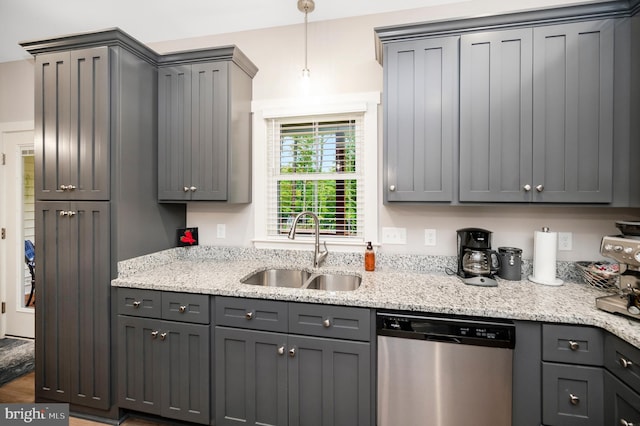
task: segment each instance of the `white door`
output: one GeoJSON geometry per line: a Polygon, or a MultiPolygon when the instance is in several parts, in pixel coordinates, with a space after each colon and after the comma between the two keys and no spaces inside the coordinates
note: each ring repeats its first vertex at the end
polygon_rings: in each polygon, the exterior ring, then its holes
{"type": "Polygon", "coordinates": [[[0,141],[4,158],[4,165],[0,166],[0,226],[5,232],[0,244],[0,295],[5,305],[5,313],[1,315],[0,334],[34,338],[34,310],[33,299],[30,305],[26,306],[31,290],[31,274],[25,262],[25,238],[35,243],[34,232],[34,181],[33,166],[34,130],[0,131],[0,141]]]}

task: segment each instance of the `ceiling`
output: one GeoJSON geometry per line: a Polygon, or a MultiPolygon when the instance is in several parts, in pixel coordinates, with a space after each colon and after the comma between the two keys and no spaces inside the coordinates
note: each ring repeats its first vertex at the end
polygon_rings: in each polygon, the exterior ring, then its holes
{"type": "MultiPolygon", "coordinates": [[[[0,0],[0,62],[4,62],[29,58],[28,54],[19,46],[19,42],[75,33],[118,27],[143,43],[149,43],[302,23],[305,17],[297,8],[297,0],[110,0],[106,1],[90,0],[0,0]]],[[[458,0],[315,0],[315,10],[307,16],[310,22],[424,7],[462,1],[458,0]]]]}

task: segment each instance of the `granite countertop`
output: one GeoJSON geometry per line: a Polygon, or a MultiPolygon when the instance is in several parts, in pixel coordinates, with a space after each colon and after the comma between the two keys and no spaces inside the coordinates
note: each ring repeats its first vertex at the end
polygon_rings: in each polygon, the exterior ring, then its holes
{"type": "Polygon", "coordinates": [[[498,279],[498,287],[482,287],[466,285],[458,277],[446,274],[455,268],[455,260],[434,258],[417,260],[431,265],[431,270],[416,264],[415,259],[408,263],[407,258],[382,259],[375,272],[364,272],[362,255],[334,254],[335,261],[315,270],[311,267],[310,254],[250,249],[222,249],[206,248],[173,249],[119,263],[119,277],[112,281],[112,286],[289,301],[450,314],[595,326],[605,329],[640,349],[640,322],[599,310],[595,306],[595,298],[608,293],[582,283],[568,281],[559,286],[546,286],[526,281],[507,281],[498,279]],[[240,280],[256,271],[275,267],[280,268],[303,268],[315,272],[353,273],[362,277],[362,283],[357,290],[336,292],[250,285],[241,283],[240,280]]]}

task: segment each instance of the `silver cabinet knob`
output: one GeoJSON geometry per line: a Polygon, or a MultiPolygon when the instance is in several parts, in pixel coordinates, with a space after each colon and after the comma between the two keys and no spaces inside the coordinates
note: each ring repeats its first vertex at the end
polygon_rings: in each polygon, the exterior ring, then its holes
{"type": "Polygon", "coordinates": [[[523,190],[526,192],[529,192],[532,188],[530,184],[526,184],[523,186],[523,190]]]}
{"type": "Polygon", "coordinates": [[[389,188],[390,191],[393,192],[397,189],[396,188],[395,185],[390,185],[389,188]]]}
{"type": "Polygon", "coordinates": [[[182,305],[181,305],[178,310],[179,310],[180,313],[185,313],[186,311],[186,306],[182,305]]]}
{"type": "Polygon", "coordinates": [[[59,214],[59,216],[64,217],[68,215],[68,212],[66,211],[60,211],[59,214]]]}
{"type": "Polygon", "coordinates": [[[624,368],[629,368],[634,365],[633,364],[632,361],[628,360],[623,357],[619,358],[619,364],[624,368]]]}
{"type": "Polygon", "coordinates": [[[189,192],[190,190],[190,188],[186,186],[184,188],[183,186],[183,191],[185,192],[189,192]]]}
{"type": "Polygon", "coordinates": [[[141,301],[134,301],[132,304],[134,308],[139,308],[141,304],[141,301]]]}
{"type": "Polygon", "coordinates": [[[152,331],[150,334],[152,338],[153,339],[157,338],[157,337],[159,333],[158,331],[152,331]]]}
{"type": "Polygon", "coordinates": [[[64,184],[59,186],[59,189],[63,191],[72,191],[76,189],[77,188],[73,185],[64,185],[64,184]]]}
{"type": "Polygon", "coordinates": [[[245,314],[245,318],[248,320],[252,320],[253,316],[253,312],[246,312],[245,314]]]}
{"type": "Polygon", "coordinates": [[[60,185],[59,188],[60,190],[65,191],[67,190],[67,186],[63,184],[64,185],[60,185]]]}
{"type": "Polygon", "coordinates": [[[167,334],[168,333],[164,332],[160,334],[160,340],[164,341],[166,339],[167,335],[167,334]]]}
{"type": "Polygon", "coordinates": [[[535,187],[535,188],[537,192],[542,192],[544,190],[544,186],[540,184],[535,187]]]}
{"type": "Polygon", "coordinates": [[[579,350],[580,346],[578,342],[571,340],[569,342],[569,347],[572,351],[576,351],[579,350]]]}
{"type": "Polygon", "coordinates": [[[73,185],[68,185],[67,188],[69,191],[72,191],[76,189],[77,188],[73,185]]]}
{"type": "Polygon", "coordinates": [[[628,421],[624,419],[620,419],[619,425],[620,424],[622,426],[634,426],[634,423],[628,421]]]}
{"type": "Polygon", "coordinates": [[[289,351],[289,356],[293,358],[294,357],[295,357],[296,352],[295,348],[291,348],[289,351]]]}
{"type": "Polygon", "coordinates": [[[67,214],[69,217],[72,217],[76,215],[76,212],[74,211],[68,211],[67,214]]]}
{"type": "Polygon", "coordinates": [[[323,322],[323,326],[326,328],[327,328],[331,327],[331,323],[329,319],[325,319],[323,322]]]}
{"type": "Polygon", "coordinates": [[[198,189],[194,186],[192,186],[188,189],[192,192],[194,192],[198,189]]]}
{"type": "Polygon", "coordinates": [[[284,355],[285,351],[285,347],[284,346],[280,346],[279,348],[278,346],[278,354],[280,355],[284,355]]]}
{"type": "Polygon", "coordinates": [[[571,394],[569,395],[570,403],[573,405],[578,405],[580,401],[579,397],[573,394],[571,394]]]}

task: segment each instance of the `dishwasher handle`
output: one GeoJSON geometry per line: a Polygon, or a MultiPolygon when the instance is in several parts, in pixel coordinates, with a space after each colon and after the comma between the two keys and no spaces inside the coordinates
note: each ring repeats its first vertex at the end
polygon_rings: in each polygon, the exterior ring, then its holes
{"type": "Polygon", "coordinates": [[[429,335],[424,335],[424,340],[426,340],[432,342],[445,343],[462,344],[463,342],[459,339],[453,336],[449,336],[429,335]]]}

